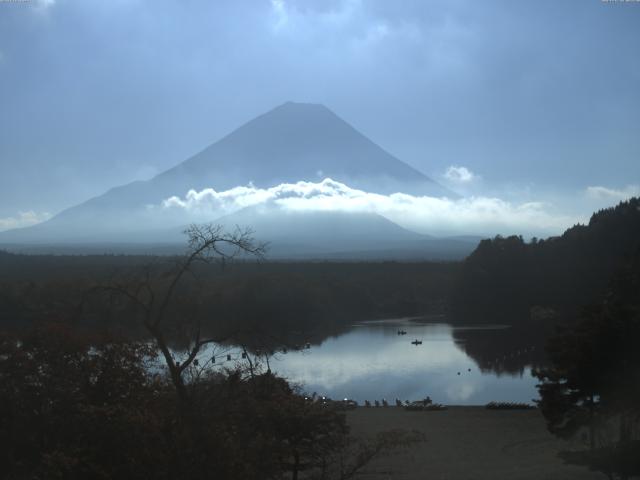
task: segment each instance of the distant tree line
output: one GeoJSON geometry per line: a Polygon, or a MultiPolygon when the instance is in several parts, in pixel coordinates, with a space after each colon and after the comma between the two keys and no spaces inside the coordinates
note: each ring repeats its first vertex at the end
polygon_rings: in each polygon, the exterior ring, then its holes
{"type": "MultiPolygon", "coordinates": [[[[324,335],[337,332],[356,321],[444,312],[448,307],[448,298],[458,267],[455,263],[424,262],[412,263],[380,262],[363,263],[347,262],[259,262],[245,261],[194,265],[197,280],[191,276],[185,279],[172,303],[172,310],[200,317],[203,325],[210,333],[225,334],[231,326],[245,325],[247,330],[260,330],[292,336],[292,341],[321,339],[324,335]]],[[[63,313],[66,319],[74,316],[86,290],[93,286],[114,282],[123,283],[146,273],[155,278],[175,264],[179,257],[77,256],[43,256],[17,255],[0,252],[0,325],[24,325],[44,319],[57,320],[63,313]]],[[[100,327],[106,324],[132,330],[140,324],[131,321],[132,308],[114,299],[107,303],[102,299],[85,299],[82,323],[100,327]]]]}

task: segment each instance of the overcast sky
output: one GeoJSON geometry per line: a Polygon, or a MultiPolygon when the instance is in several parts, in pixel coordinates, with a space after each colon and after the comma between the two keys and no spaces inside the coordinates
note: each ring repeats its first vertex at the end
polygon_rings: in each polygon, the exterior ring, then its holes
{"type": "Polygon", "coordinates": [[[215,1],[113,0],[34,0],[22,2],[0,2],[0,228],[28,223],[134,179],[145,179],[182,161],[245,122],[287,100],[322,103],[400,159],[468,195],[494,196],[514,201],[575,201],[565,208],[590,208],[640,191],[640,2],[563,1],[287,0],[215,1]]]}

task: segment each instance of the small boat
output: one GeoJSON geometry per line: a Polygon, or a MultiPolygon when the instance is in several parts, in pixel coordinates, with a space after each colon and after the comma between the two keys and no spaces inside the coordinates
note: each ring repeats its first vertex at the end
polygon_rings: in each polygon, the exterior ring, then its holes
{"type": "Polygon", "coordinates": [[[407,334],[407,332],[403,330],[398,330],[397,333],[399,335],[403,335],[407,334]]]}
{"type": "Polygon", "coordinates": [[[411,342],[414,345],[421,345],[422,343],[422,341],[420,340],[415,339],[415,340],[411,342]]]}

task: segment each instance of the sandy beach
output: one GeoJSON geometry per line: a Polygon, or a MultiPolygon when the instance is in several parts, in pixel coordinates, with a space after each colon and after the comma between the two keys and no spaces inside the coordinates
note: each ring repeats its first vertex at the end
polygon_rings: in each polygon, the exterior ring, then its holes
{"type": "Polygon", "coordinates": [[[348,421],[355,435],[368,435],[392,429],[418,430],[424,434],[426,441],[376,460],[366,468],[363,478],[378,479],[494,480],[499,479],[519,480],[566,479],[602,479],[607,477],[584,468],[565,465],[557,456],[557,452],[577,446],[557,439],[546,430],[544,419],[538,410],[487,410],[483,407],[451,407],[445,411],[413,412],[394,407],[384,408],[368,408],[360,407],[348,413],[348,421]]]}

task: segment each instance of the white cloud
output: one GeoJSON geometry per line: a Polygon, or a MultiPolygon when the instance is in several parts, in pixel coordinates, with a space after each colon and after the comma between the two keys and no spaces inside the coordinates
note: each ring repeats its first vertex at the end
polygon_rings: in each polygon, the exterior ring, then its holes
{"type": "Polygon", "coordinates": [[[640,194],[640,186],[636,185],[629,185],[621,189],[613,189],[602,186],[588,186],[586,189],[586,194],[588,198],[599,200],[606,200],[621,201],[640,194]]]}
{"type": "Polygon", "coordinates": [[[49,219],[51,215],[45,212],[41,213],[37,213],[33,211],[28,211],[24,212],[19,212],[16,216],[12,217],[0,218],[0,231],[10,230],[11,229],[25,227],[33,225],[49,219]]]}
{"type": "Polygon", "coordinates": [[[451,166],[445,171],[444,178],[450,182],[457,184],[466,184],[473,181],[478,178],[474,173],[467,168],[462,166],[451,166]]]}
{"type": "Polygon", "coordinates": [[[385,195],[355,189],[329,178],[317,183],[309,182],[285,183],[269,188],[258,188],[250,185],[219,192],[209,188],[201,191],[190,190],[184,198],[174,196],[162,202],[163,210],[185,213],[192,221],[209,220],[252,206],[277,208],[286,211],[332,211],[370,213],[377,213],[406,228],[426,234],[477,234],[481,235],[510,234],[557,234],[582,219],[559,214],[550,205],[540,202],[530,202],[517,204],[497,198],[483,197],[470,197],[457,200],[424,196],[416,196],[400,193],[385,195]]]}
{"type": "Polygon", "coordinates": [[[289,18],[288,14],[284,0],[271,0],[272,11],[275,17],[275,22],[273,26],[274,31],[278,31],[285,27],[288,22],[289,18]]]}

